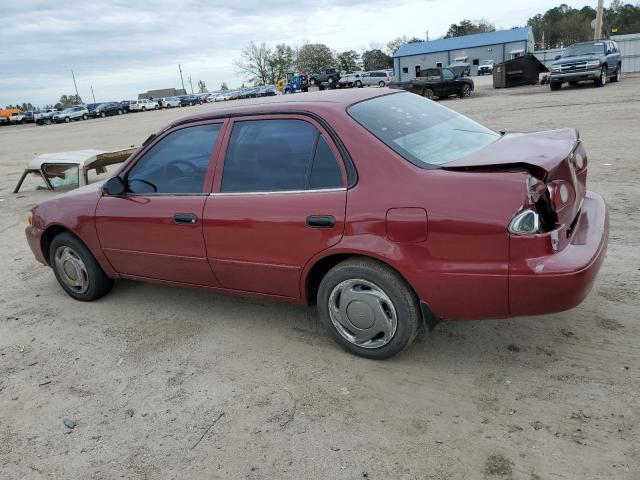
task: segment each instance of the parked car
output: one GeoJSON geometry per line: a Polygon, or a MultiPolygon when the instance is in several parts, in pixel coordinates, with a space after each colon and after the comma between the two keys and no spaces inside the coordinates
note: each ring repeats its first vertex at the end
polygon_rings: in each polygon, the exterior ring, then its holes
{"type": "Polygon", "coordinates": [[[319,85],[324,83],[328,83],[330,87],[335,88],[338,84],[340,77],[339,71],[334,68],[327,68],[320,71],[320,72],[309,75],[308,79],[309,85],[314,86],[319,85]]]}
{"type": "Polygon", "coordinates": [[[616,42],[611,40],[599,40],[574,44],[566,48],[561,55],[557,56],[551,67],[549,82],[551,90],[557,90],[561,88],[563,83],[567,82],[571,85],[576,85],[581,81],[593,81],[596,87],[603,87],[609,79],[613,82],[620,82],[622,69],[620,51],[616,42]]]}
{"type": "Polygon", "coordinates": [[[13,112],[8,118],[10,123],[13,124],[19,124],[26,123],[26,116],[25,112],[21,111],[17,111],[19,112],[13,112]]]}
{"type": "Polygon", "coordinates": [[[478,66],[478,75],[481,76],[486,74],[490,74],[490,76],[493,72],[494,60],[486,60],[478,66]]]}
{"type": "Polygon", "coordinates": [[[317,304],[320,319],[337,342],[352,353],[371,358],[387,358],[410,345],[423,322],[432,327],[440,319],[473,319],[545,314],[569,309],[580,303],[589,292],[605,256],[608,234],[608,209],[600,196],[587,190],[587,155],[575,129],[506,134],[497,133],[437,103],[408,93],[374,89],[310,93],[305,98],[231,107],[177,120],[148,139],[106,183],[90,185],[42,202],[29,213],[26,237],[37,260],[51,267],[63,290],[76,300],[93,301],[109,292],[115,279],[124,278],[317,304]]]}
{"type": "Polygon", "coordinates": [[[180,106],[186,106],[201,105],[202,101],[198,96],[194,95],[184,95],[179,97],[180,101],[180,106]]]}
{"type": "Polygon", "coordinates": [[[95,116],[93,114],[94,110],[102,103],[92,103],[90,104],[86,104],[85,106],[87,109],[89,113],[90,118],[91,117],[95,116]]]}
{"type": "Polygon", "coordinates": [[[137,100],[129,100],[129,111],[139,111],[156,110],[160,109],[158,102],[148,99],[141,99],[137,100]]]}
{"type": "Polygon", "coordinates": [[[432,100],[443,97],[448,97],[452,95],[456,95],[461,98],[469,97],[474,89],[474,83],[472,79],[468,77],[461,77],[457,76],[448,68],[431,68],[420,71],[420,76],[407,81],[398,82],[394,81],[389,84],[390,88],[402,89],[425,97],[432,100]]]}
{"type": "Polygon", "coordinates": [[[68,123],[74,120],[87,120],[89,117],[89,112],[85,105],[80,105],[72,107],[63,110],[53,115],[52,120],[56,123],[61,123],[63,122],[68,123]]]}
{"type": "Polygon", "coordinates": [[[34,113],[34,122],[39,125],[46,124],[51,124],[53,121],[53,116],[59,112],[56,108],[46,109],[46,110],[34,113]]]}
{"type": "Polygon", "coordinates": [[[231,99],[231,93],[229,92],[222,92],[216,96],[214,100],[216,102],[222,101],[226,101],[231,99]]]}
{"type": "Polygon", "coordinates": [[[360,80],[361,76],[364,72],[355,72],[342,75],[341,76],[338,82],[339,88],[351,88],[355,86],[355,82],[360,80]]]}
{"type": "Polygon", "coordinates": [[[118,115],[123,115],[124,111],[121,104],[117,102],[109,102],[98,105],[93,111],[91,116],[97,117],[101,117],[103,118],[107,116],[118,115]]]}
{"type": "Polygon", "coordinates": [[[354,81],[354,87],[373,86],[385,87],[392,80],[392,76],[386,71],[373,71],[362,73],[361,78],[354,81]]]}
{"type": "Polygon", "coordinates": [[[176,96],[173,96],[169,97],[165,97],[162,99],[163,103],[163,108],[171,108],[180,107],[181,105],[180,98],[176,96]]]}
{"type": "Polygon", "coordinates": [[[120,104],[122,108],[124,113],[128,113],[131,111],[130,108],[130,103],[133,101],[129,100],[124,100],[120,102],[120,104]]]}

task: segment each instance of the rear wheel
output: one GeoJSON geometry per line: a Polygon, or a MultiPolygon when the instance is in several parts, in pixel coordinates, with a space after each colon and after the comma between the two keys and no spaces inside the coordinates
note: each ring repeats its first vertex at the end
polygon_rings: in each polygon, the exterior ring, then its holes
{"type": "Polygon", "coordinates": [[[79,239],[70,233],[65,232],[55,236],[51,243],[49,254],[50,262],[57,280],[65,291],[76,300],[87,301],[98,299],[110,291],[113,285],[113,280],[106,275],[89,250],[79,239]]]}
{"type": "Polygon", "coordinates": [[[316,84],[316,80],[315,78],[311,78],[310,80],[309,78],[309,83],[311,86],[315,86],[316,84]]]}
{"type": "Polygon", "coordinates": [[[558,82],[553,82],[553,81],[548,85],[550,85],[550,89],[554,91],[556,90],[560,90],[562,86],[562,83],[558,82]]]}
{"type": "Polygon", "coordinates": [[[82,120],[86,120],[88,119],[88,115],[87,114],[83,114],[82,116],[82,120]]]}
{"type": "Polygon", "coordinates": [[[65,117],[64,120],[65,123],[69,123],[70,122],[70,118],[69,117],[65,117]]]}
{"type": "Polygon", "coordinates": [[[123,112],[120,108],[118,111],[117,109],[117,114],[120,115],[124,114],[123,113],[123,112]]]}
{"type": "Polygon", "coordinates": [[[378,85],[380,86],[378,87],[382,87],[381,88],[386,86],[385,82],[384,81],[380,81],[378,85]]]}
{"type": "Polygon", "coordinates": [[[434,92],[431,88],[425,88],[422,95],[426,98],[432,100],[433,100],[436,98],[434,92]]]}
{"type": "Polygon", "coordinates": [[[414,339],[421,323],[421,315],[417,297],[405,280],[393,269],[377,261],[365,258],[353,258],[344,261],[329,271],[322,280],[318,292],[318,309],[322,321],[336,342],[351,353],[368,358],[381,359],[390,357],[405,349],[414,339]]]}
{"type": "Polygon", "coordinates": [[[144,111],[142,112],[146,111],[146,107],[143,106],[141,109],[141,111],[144,111]]]}
{"type": "Polygon", "coordinates": [[[104,118],[106,117],[106,113],[105,112],[101,112],[100,115],[103,119],[104,118]]]}
{"type": "Polygon", "coordinates": [[[598,87],[602,87],[606,84],[607,80],[607,69],[606,65],[602,67],[601,73],[599,78],[594,81],[595,86],[598,87]]]}
{"type": "Polygon", "coordinates": [[[362,88],[362,86],[363,86],[361,81],[360,80],[356,80],[358,81],[355,81],[353,85],[357,88],[362,88]]]}
{"type": "Polygon", "coordinates": [[[44,122],[46,125],[50,125],[52,124],[52,120],[49,118],[48,118],[44,120],[44,122]]]}

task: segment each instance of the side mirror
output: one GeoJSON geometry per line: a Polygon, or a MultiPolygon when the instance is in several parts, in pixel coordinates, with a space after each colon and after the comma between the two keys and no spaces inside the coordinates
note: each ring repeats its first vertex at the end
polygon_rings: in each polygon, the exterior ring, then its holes
{"type": "Polygon", "coordinates": [[[126,191],[126,185],[124,180],[121,177],[117,176],[109,179],[104,185],[103,190],[106,194],[115,196],[124,194],[126,191]]]}
{"type": "Polygon", "coordinates": [[[556,61],[560,59],[561,59],[561,55],[556,55],[554,59],[554,61],[556,61]]]}

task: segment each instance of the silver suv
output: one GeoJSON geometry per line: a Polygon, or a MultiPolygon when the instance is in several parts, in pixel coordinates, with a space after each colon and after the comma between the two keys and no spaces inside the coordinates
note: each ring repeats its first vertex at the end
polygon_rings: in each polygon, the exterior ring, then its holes
{"type": "Polygon", "coordinates": [[[68,123],[73,120],[87,120],[89,117],[89,113],[86,107],[82,105],[75,106],[65,109],[53,115],[53,120],[55,123],[59,123],[63,122],[68,123]]]}
{"type": "Polygon", "coordinates": [[[375,71],[365,72],[362,74],[360,79],[354,81],[354,87],[371,86],[376,86],[383,87],[387,86],[392,79],[392,75],[387,71],[381,70],[379,71],[375,71]]]}

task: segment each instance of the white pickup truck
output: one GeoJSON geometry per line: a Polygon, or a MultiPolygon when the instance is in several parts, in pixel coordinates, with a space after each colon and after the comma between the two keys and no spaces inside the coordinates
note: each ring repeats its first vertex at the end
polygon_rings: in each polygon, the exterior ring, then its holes
{"type": "Polygon", "coordinates": [[[26,121],[26,116],[24,112],[13,112],[9,117],[9,122],[13,124],[25,123],[26,121]]]}
{"type": "Polygon", "coordinates": [[[50,125],[53,121],[53,116],[59,112],[57,109],[52,108],[34,113],[34,122],[37,124],[45,124],[50,125]]]}

